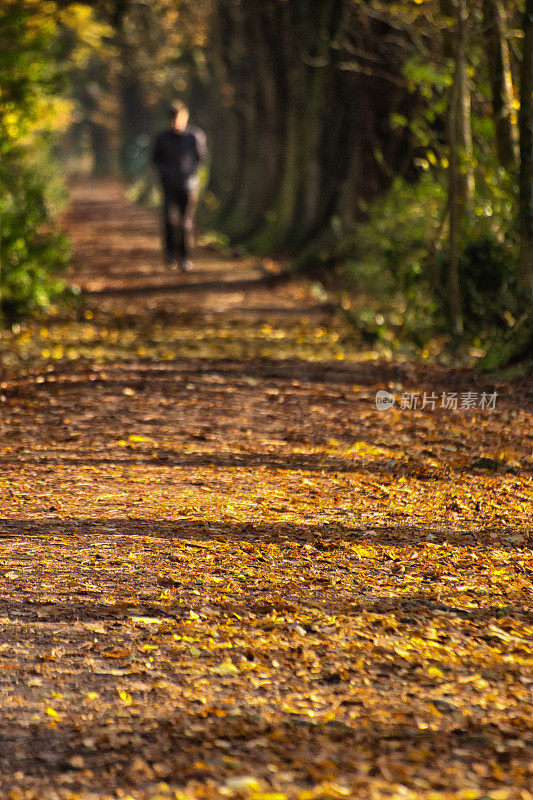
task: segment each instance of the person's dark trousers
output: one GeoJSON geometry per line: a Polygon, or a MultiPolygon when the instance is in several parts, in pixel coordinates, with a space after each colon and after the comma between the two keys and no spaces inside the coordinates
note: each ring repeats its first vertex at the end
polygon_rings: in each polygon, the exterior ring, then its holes
{"type": "Polygon", "coordinates": [[[182,263],[189,259],[194,235],[194,216],[196,205],[196,192],[188,187],[174,187],[164,186],[163,190],[164,194],[163,211],[164,243],[166,258],[168,262],[175,260],[182,263]]]}

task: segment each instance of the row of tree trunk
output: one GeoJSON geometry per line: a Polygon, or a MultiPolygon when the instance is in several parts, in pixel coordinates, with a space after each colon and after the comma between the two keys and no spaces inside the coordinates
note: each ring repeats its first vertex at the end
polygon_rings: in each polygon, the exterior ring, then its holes
{"type": "Polygon", "coordinates": [[[299,253],[310,243],[325,238],[332,225],[353,225],[365,204],[377,197],[389,182],[391,175],[405,167],[408,138],[391,135],[390,116],[393,111],[407,112],[407,96],[401,85],[402,52],[383,23],[371,19],[350,0],[240,0],[219,0],[215,5],[208,56],[210,76],[209,87],[198,85],[193,99],[213,147],[212,189],[222,200],[216,220],[235,240],[243,241],[257,250],[299,253]]]}
{"type": "MultiPolygon", "coordinates": [[[[236,241],[241,241],[258,251],[283,251],[290,254],[320,251],[333,231],[350,232],[370,202],[384,190],[393,176],[409,173],[416,153],[408,134],[393,133],[390,126],[391,114],[398,112],[408,119],[417,112],[416,97],[407,93],[401,71],[406,58],[413,53],[406,44],[408,37],[387,21],[387,13],[373,13],[382,3],[354,3],[349,0],[240,0],[217,0],[214,6],[208,53],[209,85],[197,83],[193,98],[213,146],[212,188],[221,201],[215,221],[236,241]]],[[[445,289],[454,333],[460,335],[463,329],[459,268],[466,221],[471,213],[475,191],[471,114],[470,54],[473,10],[468,0],[439,0],[441,19],[445,20],[442,55],[454,65],[446,118],[446,138],[449,151],[447,225],[449,236],[448,266],[445,289]]],[[[531,243],[531,117],[531,0],[526,0],[521,90],[521,116],[518,124],[503,0],[482,0],[483,32],[495,124],[495,147],[501,166],[518,177],[521,163],[521,219],[522,241],[519,272],[522,287],[527,293],[532,286],[531,243]]]]}

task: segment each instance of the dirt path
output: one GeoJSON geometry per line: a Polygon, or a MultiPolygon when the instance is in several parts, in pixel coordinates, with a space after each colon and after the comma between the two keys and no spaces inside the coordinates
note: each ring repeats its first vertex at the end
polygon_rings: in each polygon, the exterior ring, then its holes
{"type": "Polygon", "coordinates": [[[75,245],[75,279],[87,293],[79,312],[31,322],[3,338],[0,416],[0,703],[0,797],[72,800],[222,798],[323,800],[343,797],[436,800],[533,800],[533,628],[531,524],[532,422],[531,387],[524,382],[496,385],[465,372],[379,358],[379,353],[363,349],[332,308],[317,300],[304,285],[284,282],[251,260],[228,260],[204,248],[192,274],[184,276],[161,268],[155,216],[125,202],[118,186],[89,183],[75,190],[67,225],[75,245]],[[399,398],[393,411],[377,411],[375,393],[388,388],[399,398]],[[401,409],[401,395],[426,392],[426,408],[401,409]],[[458,393],[458,410],[441,408],[442,394],[458,393]],[[475,393],[473,409],[460,408],[466,392],[475,393]],[[480,407],[497,393],[495,410],[480,407]]]}

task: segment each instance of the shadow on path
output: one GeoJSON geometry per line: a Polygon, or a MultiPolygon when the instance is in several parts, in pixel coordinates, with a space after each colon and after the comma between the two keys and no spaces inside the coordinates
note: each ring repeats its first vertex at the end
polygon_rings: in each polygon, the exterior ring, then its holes
{"type": "MultiPolygon", "coordinates": [[[[280,520],[274,523],[255,521],[241,523],[180,519],[155,519],[108,517],[49,517],[33,519],[14,517],[0,519],[0,540],[24,537],[49,537],[59,534],[112,540],[121,537],[145,537],[164,540],[181,540],[185,542],[218,541],[225,543],[274,544],[281,546],[287,543],[312,544],[319,550],[328,551],[345,545],[369,543],[391,547],[411,547],[427,544],[427,536],[431,534],[431,546],[447,543],[447,533],[454,536],[454,544],[460,544],[467,532],[443,530],[443,526],[405,524],[352,527],[335,522],[327,524],[296,524],[280,520]]],[[[501,526],[498,531],[510,536],[516,533],[523,534],[523,529],[510,526],[501,526]]],[[[521,548],[512,544],[504,545],[499,541],[497,547],[511,552],[521,548]]],[[[468,548],[477,547],[469,535],[468,548]]]]}
{"type": "Polygon", "coordinates": [[[145,295],[165,293],[220,292],[228,293],[235,292],[244,292],[257,289],[274,287],[288,282],[290,278],[280,275],[269,275],[253,278],[234,280],[219,280],[187,282],[176,282],[156,284],[152,282],[135,286],[107,287],[97,290],[85,290],[84,294],[88,296],[96,296],[115,297],[134,295],[145,295]]]}

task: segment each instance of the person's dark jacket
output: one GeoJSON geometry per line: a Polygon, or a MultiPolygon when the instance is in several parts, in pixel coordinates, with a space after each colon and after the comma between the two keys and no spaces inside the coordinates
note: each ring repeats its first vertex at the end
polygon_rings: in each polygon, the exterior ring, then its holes
{"type": "Polygon", "coordinates": [[[172,189],[181,188],[192,188],[196,182],[195,177],[199,167],[206,154],[206,142],[205,135],[200,129],[188,128],[183,132],[178,132],[170,129],[162,132],[156,137],[153,149],[152,160],[159,173],[163,187],[172,189]]]}

